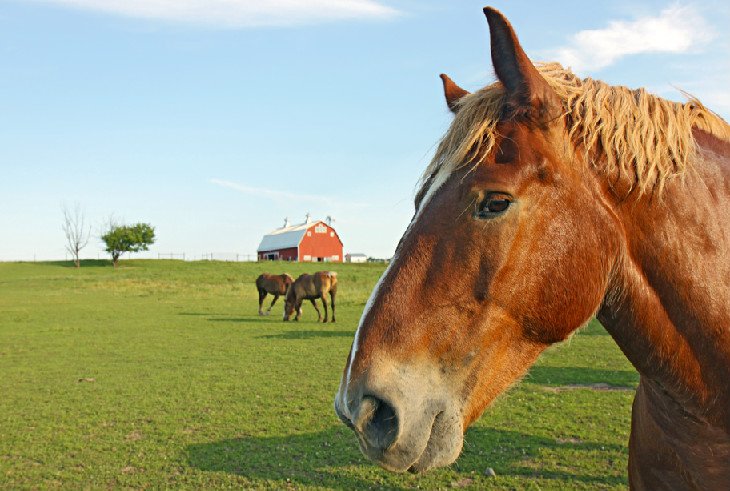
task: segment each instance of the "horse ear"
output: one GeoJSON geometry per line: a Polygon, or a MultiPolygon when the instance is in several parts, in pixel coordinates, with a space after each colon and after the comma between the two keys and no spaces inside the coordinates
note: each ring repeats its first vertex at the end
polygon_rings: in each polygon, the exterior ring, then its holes
{"type": "Polygon", "coordinates": [[[455,83],[445,74],[440,74],[440,78],[442,79],[445,98],[448,106],[451,111],[455,113],[458,111],[458,101],[465,96],[469,94],[469,92],[460,87],[455,83]]]}
{"type": "Polygon", "coordinates": [[[510,105],[524,108],[528,106],[545,111],[551,104],[558,104],[557,96],[529,59],[520,44],[512,26],[506,18],[496,9],[489,7],[485,7],[484,12],[490,28],[491,54],[492,62],[498,79],[504,87],[510,105]]]}

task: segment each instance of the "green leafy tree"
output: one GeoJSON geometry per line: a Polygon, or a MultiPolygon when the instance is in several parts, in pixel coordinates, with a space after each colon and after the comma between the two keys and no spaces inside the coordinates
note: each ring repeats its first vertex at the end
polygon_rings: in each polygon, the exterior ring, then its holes
{"type": "Polygon", "coordinates": [[[154,227],[149,224],[143,223],[139,223],[132,225],[118,225],[110,220],[109,229],[100,237],[106,246],[106,251],[111,255],[114,267],[117,267],[119,259],[123,253],[128,252],[130,253],[144,251],[148,250],[148,246],[154,243],[155,237],[154,227]]]}

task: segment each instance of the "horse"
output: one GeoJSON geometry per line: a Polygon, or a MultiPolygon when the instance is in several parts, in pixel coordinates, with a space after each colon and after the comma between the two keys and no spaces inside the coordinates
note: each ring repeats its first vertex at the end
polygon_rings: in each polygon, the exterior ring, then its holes
{"type": "Polygon", "coordinates": [[[334,403],[336,415],[357,434],[362,453],[388,470],[417,472],[455,462],[462,448],[464,433],[497,396],[519,380],[547,347],[565,340],[596,316],[641,375],[633,403],[627,476],[632,489],[726,489],[730,483],[730,179],[730,125],[693,98],[679,104],[636,90],[578,77],[558,64],[532,64],[507,19],[497,10],[487,7],[492,63],[498,81],[471,94],[441,74],[447,106],[455,116],[424,173],[415,200],[415,211],[390,263],[369,298],[354,336],[334,403]]]}
{"type": "Polygon", "coordinates": [[[335,323],[335,301],[337,290],[337,276],[336,272],[330,271],[320,271],[312,274],[303,274],[299,276],[293,284],[286,296],[283,320],[288,321],[291,315],[296,311],[295,321],[298,321],[301,314],[301,307],[303,300],[310,300],[318,315],[318,322],[322,320],[325,324],[328,320],[328,307],[326,297],[329,293],[332,313],[331,322],[335,323]],[[324,320],[315,301],[317,299],[321,299],[324,310],[324,320]]]}
{"type": "Polygon", "coordinates": [[[279,297],[279,296],[286,295],[290,286],[295,281],[289,274],[273,275],[264,273],[257,278],[255,283],[259,296],[259,316],[268,315],[279,297]],[[263,302],[268,293],[275,296],[265,314],[262,309],[263,302]]]}

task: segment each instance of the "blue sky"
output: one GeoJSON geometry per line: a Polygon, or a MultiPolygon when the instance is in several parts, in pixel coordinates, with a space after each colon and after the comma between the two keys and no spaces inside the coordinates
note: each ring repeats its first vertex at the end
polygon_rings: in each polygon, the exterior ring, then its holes
{"type": "MultiPolygon", "coordinates": [[[[482,1],[374,0],[29,0],[0,2],[0,260],[64,258],[61,205],[82,205],[94,236],[81,256],[94,258],[103,250],[98,238],[100,226],[110,215],[127,222],[147,221],[156,227],[158,239],[148,257],[171,252],[197,256],[203,253],[254,254],[262,234],[281,225],[285,216],[298,223],[308,211],[317,219],[331,215],[348,251],[389,258],[412,214],[415,183],[451,118],[442,98],[439,73],[445,72],[470,91],[493,81],[482,1]]],[[[719,1],[674,2],[654,1],[558,2],[492,1],[511,21],[532,60],[561,60],[580,74],[632,87],[643,86],[664,97],[682,101],[678,87],[695,95],[727,120],[730,116],[730,7],[719,1]]]]}

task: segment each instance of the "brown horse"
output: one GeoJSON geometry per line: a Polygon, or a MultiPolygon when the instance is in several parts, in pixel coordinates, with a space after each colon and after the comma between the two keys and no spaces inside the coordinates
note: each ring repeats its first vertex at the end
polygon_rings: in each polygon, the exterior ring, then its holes
{"type": "Polygon", "coordinates": [[[321,271],[310,274],[303,274],[299,276],[290,289],[286,297],[283,321],[288,321],[291,315],[296,311],[296,315],[294,320],[298,321],[301,314],[301,307],[303,300],[310,300],[318,315],[318,321],[322,320],[322,316],[316,304],[315,300],[319,298],[322,302],[324,310],[324,317],[323,322],[328,322],[328,307],[326,296],[329,293],[332,313],[331,322],[335,322],[335,301],[337,290],[337,277],[336,272],[328,271],[321,271]]]}
{"type": "Polygon", "coordinates": [[[499,82],[470,94],[442,75],[447,102],[455,117],[424,176],[414,217],[363,313],[335,400],[336,414],[356,432],[363,453],[387,469],[419,471],[452,463],[461,451],[464,431],[499,394],[519,379],[547,346],[564,340],[596,315],[641,375],[634,402],[629,450],[629,480],[633,489],[728,489],[730,481],[730,126],[695,100],[680,105],[645,93],[578,77],[555,64],[535,66],[529,61],[508,21],[495,9],[485,8],[491,36],[491,59],[499,82]]]}
{"type": "Polygon", "coordinates": [[[272,275],[264,273],[257,278],[255,283],[259,294],[259,315],[269,315],[272,308],[280,296],[286,295],[290,286],[294,281],[292,277],[288,274],[272,275]],[[273,294],[274,298],[265,314],[262,309],[263,302],[267,294],[273,294]]]}

